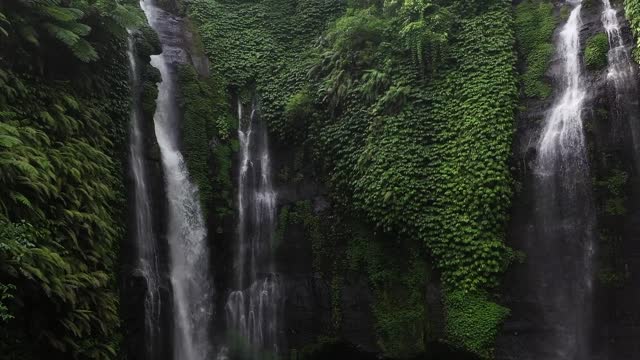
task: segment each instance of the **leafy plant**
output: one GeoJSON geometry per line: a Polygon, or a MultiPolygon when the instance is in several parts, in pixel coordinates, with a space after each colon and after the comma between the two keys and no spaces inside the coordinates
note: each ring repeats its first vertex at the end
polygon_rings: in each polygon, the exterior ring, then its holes
{"type": "Polygon", "coordinates": [[[449,341],[455,346],[462,347],[470,350],[478,354],[487,359],[493,358],[494,347],[494,340],[497,335],[502,323],[509,314],[509,310],[488,300],[486,295],[481,293],[467,293],[456,291],[451,292],[447,292],[445,296],[445,310],[447,314],[447,320],[445,327],[449,341]]]}
{"type": "Polygon", "coordinates": [[[552,35],[558,21],[554,18],[553,11],[553,4],[544,0],[525,0],[516,6],[515,11],[515,32],[517,39],[518,50],[525,64],[525,69],[522,75],[523,92],[528,97],[547,98],[551,93],[551,88],[544,78],[544,76],[554,51],[552,43],[552,35]]]}
{"type": "Polygon", "coordinates": [[[590,69],[598,70],[604,68],[608,63],[607,56],[609,48],[609,43],[607,35],[604,33],[598,33],[587,40],[585,49],[584,54],[585,65],[590,69]]]}
{"type": "Polygon", "coordinates": [[[4,323],[0,331],[0,350],[7,359],[30,360],[44,357],[106,360],[115,359],[119,346],[119,329],[118,298],[115,281],[118,248],[122,235],[123,181],[120,161],[129,117],[130,98],[125,44],[126,28],[140,12],[129,13],[128,8],[112,0],[88,1],[69,1],[48,0],[2,2],[1,7],[0,51],[7,55],[0,58],[0,209],[0,276],[3,280],[0,313],[4,323]]]}
{"type": "MultiPolygon", "coordinates": [[[[637,39],[640,32],[640,0],[624,0],[624,5],[625,15],[628,20],[630,24],[631,29],[637,39]]],[[[638,50],[638,45],[634,50],[634,57],[636,62],[640,62],[640,54],[638,50]]]]}
{"type": "Polygon", "coordinates": [[[25,1],[12,1],[10,5],[0,5],[0,20],[3,24],[2,33],[9,39],[5,40],[10,44],[23,42],[37,47],[43,45],[50,39],[54,39],[68,48],[79,59],[84,62],[94,61],[98,59],[98,53],[87,38],[93,28],[89,24],[93,22],[89,17],[97,14],[103,22],[103,28],[115,32],[119,32],[122,36],[124,28],[140,24],[139,10],[134,10],[130,7],[111,0],[90,1],[82,0],[67,1],[57,0],[36,1],[32,0],[25,1]]]}
{"type": "MultiPolygon", "coordinates": [[[[289,146],[290,151],[312,156],[328,186],[332,206],[341,210],[331,215],[332,230],[314,238],[314,262],[339,290],[341,268],[352,265],[365,273],[375,294],[373,304],[379,345],[389,354],[406,356],[423,350],[429,325],[423,296],[428,269],[435,266],[447,288],[460,293],[486,294],[497,285],[513,254],[502,241],[511,199],[511,177],[508,166],[518,91],[516,71],[514,18],[510,2],[500,0],[484,1],[350,1],[346,10],[336,2],[322,0],[241,2],[194,0],[187,11],[194,18],[215,71],[223,76],[227,87],[238,94],[253,88],[260,96],[261,111],[276,144],[289,146]],[[356,216],[372,228],[368,236],[362,236],[345,217],[356,216]],[[397,249],[397,257],[384,256],[397,249]]],[[[480,340],[468,338],[462,345],[486,355],[488,337],[480,340]]],[[[465,326],[456,315],[450,319],[452,326],[465,326]]],[[[286,217],[290,222],[295,209],[287,208],[286,217]]]]}

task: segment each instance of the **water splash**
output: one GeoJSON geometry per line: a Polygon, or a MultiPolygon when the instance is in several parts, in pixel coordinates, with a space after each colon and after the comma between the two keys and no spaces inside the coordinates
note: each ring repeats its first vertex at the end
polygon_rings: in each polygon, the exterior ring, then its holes
{"type": "Polygon", "coordinates": [[[240,145],[240,154],[238,188],[238,244],[234,267],[236,289],[229,294],[225,307],[227,318],[227,324],[233,336],[239,336],[247,345],[252,358],[258,357],[258,352],[278,353],[278,321],[279,303],[281,299],[279,277],[274,271],[272,251],[276,220],[276,200],[277,196],[272,184],[271,163],[266,129],[260,121],[256,101],[253,102],[250,113],[246,114],[243,110],[243,106],[239,99],[237,106],[237,113],[239,121],[238,134],[240,145]]]}
{"type": "Polygon", "coordinates": [[[169,61],[174,59],[174,47],[165,44],[171,43],[175,28],[173,18],[154,6],[152,1],[147,0],[140,3],[150,24],[159,35],[163,49],[162,54],[151,57],[151,65],[159,70],[162,80],[158,85],[158,95],[154,120],[155,131],[161,153],[168,201],[168,234],[170,269],[170,277],[173,295],[173,344],[175,360],[205,360],[213,357],[210,342],[210,327],[213,314],[213,290],[208,259],[209,255],[206,230],[203,219],[197,187],[190,181],[187,168],[179,148],[178,127],[179,114],[176,99],[176,78],[169,61]]]}

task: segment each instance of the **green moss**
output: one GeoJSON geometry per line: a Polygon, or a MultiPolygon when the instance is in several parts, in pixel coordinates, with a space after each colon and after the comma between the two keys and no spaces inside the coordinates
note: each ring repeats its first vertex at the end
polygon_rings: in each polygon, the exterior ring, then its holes
{"type": "Polygon", "coordinates": [[[619,158],[613,157],[617,154],[603,154],[604,157],[612,157],[607,160],[608,165],[606,171],[596,183],[595,191],[597,202],[599,229],[597,260],[598,260],[597,280],[606,287],[619,287],[624,285],[629,279],[628,269],[623,252],[622,242],[624,237],[624,229],[623,225],[627,220],[628,212],[626,207],[629,193],[629,175],[621,169],[622,165],[619,158]]]}
{"type": "Polygon", "coordinates": [[[624,285],[630,278],[629,270],[622,253],[622,236],[619,226],[615,223],[605,223],[599,234],[598,253],[598,269],[596,275],[597,280],[602,284],[609,287],[619,287],[624,285]]]}
{"type": "Polygon", "coordinates": [[[625,204],[626,200],[624,187],[626,186],[628,179],[628,174],[623,171],[614,169],[605,179],[596,183],[601,190],[605,195],[606,198],[604,208],[605,215],[616,216],[625,215],[627,212],[625,204]]]}
{"type": "Polygon", "coordinates": [[[282,243],[289,224],[289,213],[290,205],[285,205],[278,211],[278,216],[277,227],[274,234],[274,247],[277,249],[282,243]]]}
{"type": "MultiPolygon", "coordinates": [[[[227,144],[220,144],[213,149],[213,166],[215,174],[212,180],[212,186],[215,190],[214,194],[215,214],[220,222],[227,216],[234,214],[234,205],[233,201],[234,191],[234,186],[232,180],[232,160],[233,154],[238,150],[234,148],[234,142],[227,144]]],[[[222,229],[216,229],[218,233],[222,229]]]]}
{"type": "Polygon", "coordinates": [[[620,272],[610,268],[600,269],[597,273],[597,278],[599,282],[607,286],[612,287],[622,287],[628,280],[628,274],[620,273],[620,272]]]}
{"type": "Polygon", "coordinates": [[[348,224],[349,229],[345,235],[350,237],[346,250],[346,267],[352,271],[363,271],[367,276],[374,295],[372,308],[375,319],[378,344],[383,351],[390,356],[402,358],[411,356],[425,351],[425,342],[428,338],[430,325],[426,310],[426,286],[430,270],[415,244],[412,247],[407,239],[390,239],[373,235],[361,225],[348,224]]]}
{"type": "Polygon", "coordinates": [[[585,64],[589,69],[594,70],[599,70],[605,67],[608,61],[607,56],[609,48],[608,38],[605,33],[598,33],[587,40],[585,49],[584,54],[584,58],[585,64]]]}
{"type": "Polygon", "coordinates": [[[287,128],[292,129],[289,133],[301,134],[305,134],[305,129],[312,120],[314,115],[314,99],[307,88],[293,94],[289,99],[285,105],[284,114],[288,121],[287,128]]]}
{"type": "Polygon", "coordinates": [[[145,59],[152,55],[159,54],[162,52],[160,41],[157,34],[150,26],[146,25],[147,26],[142,26],[138,29],[138,33],[134,34],[136,41],[136,53],[140,58],[145,59]]]}
{"type": "MultiPolygon", "coordinates": [[[[564,21],[568,20],[571,10],[568,4],[566,4],[560,8],[560,18],[564,21]]],[[[583,5],[584,7],[584,2],[583,5]]]]}
{"type": "Polygon", "coordinates": [[[447,314],[445,328],[448,340],[452,345],[465,348],[477,354],[486,359],[493,359],[494,347],[494,340],[504,321],[509,314],[509,309],[490,301],[486,295],[478,292],[467,293],[459,291],[446,292],[444,304],[446,313],[447,314]]]}
{"type": "MultiPolygon", "coordinates": [[[[218,168],[223,170],[227,164],[219,161],[222,154],[220,150],[212,157],[211,149],[216,142],[229,140],[231,132],[235,125],[228,109],[228,99],[220,81],[216,78],[200,79],[194,68],[188,65],[181,65],[178,70],[179,95],[178,100],[183,115],[182,128],[182,136],[185,158],[190,174],[197,184],[204,210],[211,207],[214,196],[214,182],[210,181],[211,175],[210,163],[212,158],[215,158],[218,168]]],[[[224,187],[217,191],[224,191],[228,189],[224,187]]],[[[222,185],[219,181],[218,185],[222,185]]]]}
{"type": "Polygon", "coordinates": [[[545,81],[544,77],[554,50],[552,43],[552,37],[557,21],[553,15],[553,7],[552,3],[545,0],[526,0],[516,6],[515,13],[515,29],[517,40],[518,50],[525,64],[525,69],[521,77],[522,85],[524,94],[529,97],[547,98],[551,92],[551,86],[545,81]]]}

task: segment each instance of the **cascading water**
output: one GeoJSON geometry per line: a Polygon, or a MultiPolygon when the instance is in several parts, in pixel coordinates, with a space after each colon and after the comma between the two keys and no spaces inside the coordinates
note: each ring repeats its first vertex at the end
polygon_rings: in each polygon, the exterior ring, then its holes
{"type": "Polygon", "coordinates": [[[139,70],[136,58],[133,38],[131,33],[128,39],[128,54],[130,69],[130,77],[133,101],[130,116],[131,121],[130,128],[130,169],[134,184],[133,191],[135,226],[134,234],[138,261],[136,265],[136,271],[145,281],[146,285],[144,303],[145,314],[144,318],[145,324],[145,355],[147,359],[155,359],[157,355],[156,341],[158,337],[160,322],[160,311],[161,301],[160,297],[159,262],[156,238],[153,230],[151,206],[147,184],[148,180],[144,159],[144,139],[142,131],[141,85],[139,78],[139,70]]]}
{"type": "Polygon", "coordinates": [[[590,350],[594,237],[594,212],[582,115],[586,99],[586,90],[582,79],[580,57],[581,1],[568,2],[573,8],[567,21],[558,36],[557,53],[561,63],[557,96],[553,106],[549,112],[537,146],[538,157],[535,169],[535,243],[527,244],[528,265],[536,303],[541,305],[541,327],[547,330],[535,340],[537,345],[530,345],[539,352],[530,358],[550,360],[583,360],[589,358],[590,350]]]}
{"type": "Polygon", "coordinates": [[[197,188],[191,183],[186,165],[179,148],[178,124],[179,116],[175,90],[176,82],[172,60],[176,49],[170,45],[179,41],[171,36],[175,34],[173,17],[155,6],[150,0],[140,2],[151,27],[159,34],[163,50],[162,54],[152,56],[151,64],[160,71],[162,81],[158,84],[158,94],[156,112],[154,116],[155,133],[160,148],[168,198],[168,234],[170,269],[170,277],[173,295],[173,344],[175,360],[203,360],[212,358],[212,350],[210,344],[210,328],[213,310],[213,286],[210,278],[209,255],[206,230],[203,220],[197,188]]]}
{"type": "Polygon", "coordinates": [[[276,220],[276,194],[272,186],[271,165],[266,128],[260,120],[255,101],[249,114],[244,114],[242,103],[238,100],[240,155],[238,187],[238,244],[234,267],[236,290],[230,293],[226,305],[227,324],[234,342],[239,346],[246,346],[252,358],[258,358],[258,352],[278,353],[278,316],[280,296],[279,280],[274,271],[272,251],[276,220]]]}
{"type": "Polygon", "coordinates": [[[635,72],[630,56],[629,49],[625,45],[621,34],[621,30],[617,15],[617,11],[613,8],[609,0],[602,0],[603,4],[603,11],[601,16],[601,20],[608,37],[610,48],[608,55],[608,60],[609,66],[607,76],[608,80],[612,81],[616,89],[623,89],[630,84],[634,83],[633,79],[635,72]]]}
{"type": "Polygon", "coordinates": [[[582,118],[582,111],[586,95],[581,76],[581,66],[579,58],[580,50],[580,28],[582,23],[580,18],[581,4],[577,4],[572,11],[566,24],[561,31],[558,51],[563,61],[562,88],[559,97],[546,120],[545,126],[538,144],[539,156],[537,167],[538,172],[544,177],[550,177],[559,175],[563,177],[563,183],[571,187],[575,180],[567,176],[586,167],[586,160],[582,118]]]}
{"type": "Polygon", "coordinates": [[[607,81],[613,91],[613,116],[617,119],[622,120],[628,128],[631,136],[634,157],[636,165],[636,171],[640,171],[640,125],[638,115],[640,108],[638,101],[638,93],[635,66],[631,58],[629,46],[625,44],[622,35],[617,11],[613,8],[609,0],[602,0],[603,6],[603,11],[601,17],[602,24],[607,34],[610,48],[608,54],[608,58],[607,81]]]}

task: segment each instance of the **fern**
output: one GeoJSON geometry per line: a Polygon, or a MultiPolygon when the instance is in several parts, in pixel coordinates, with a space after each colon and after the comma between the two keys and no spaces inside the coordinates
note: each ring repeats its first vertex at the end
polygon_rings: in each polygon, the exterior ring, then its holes
{"type": "Polygon", "coordinates": [[[96,61],[99,57],[97,53],[93,47],[84,39],[80,39],[79,41],[74,44],[71,48],[75,56],[79,58],[82,61],[87,62],[96,61]]]}
{"type": "Polygon", "coordinates": [[[77,9],[72,8],[68,8],[57,6],[50,6],[44,6],[38,7],[39,12],[45,14],[52,19],[62,22],[68,22],[75,21],[80,19],[84,16],[83,12],[77,9]]]}
{"type": "Polygon", "coordinates": [[[8,38],[9,34],[5,28],[9,24],[8,20],[5,15],[1,12],[0,13],[0,35],[1,35],[8,38]]]}
{"type": "Polygon", "coordinates": [[[113,0],[93,1],[25,0],[6,5],[0,2],[0,26],[6,33],[0,31],[0,50],[7,56],[0,59],[0,190],[0,278],[17,286],[12,298],[0,299],[0,319],[9,319],[0,330],[0,351],[9,359],[27,359],[46,348],[54,357],[82,360],[98,359],[113,360],[117,352],[118,300],[113,278],[117,246],[123,233],[119,213],[122,203],[120,171],[114,140],[123,138],[128,112],[126,57],[123,39],[113,33],[126,30],[117,24],[127,22],[127,14],[114,15],[123,8],[113,0]],[[91,80],[83,84],[54,68],[33,71],[43,60],[54,56],[66,66],[74,66],[74,78],[91,80]],[[26,312],[48,320],[36,326],[22,320],[26,312]],[[93,33],[103,42],[96,46],[89,42],[88,33],[93,33]],[[24,337],[28,333],[41,340],[35,345],[24,337]],[[113,5],[102,12],[97,7],[97,3],[113,5]],[[12,347],[5,348],[7,336],[11,337],[12,347]],[[102,60],[97,55],[109,51],[102,60]],[[4,303],[11,313],[5,315],[4,303]],[[95,62],[87,66],[81,62],[95,62]]]}
{"type": "MultiPolygon", "coordinates": [[[[0,24],[6,24],[0,28],[7,37],[18,37],[36,46],[41,46],[41,39],[46,35],[58,40],[68,47],[77,58],[84,62],[97,61],[98,55],[92,45],[82,38],[88,35],[91,30],[90,26],[82,22],[85,18],[85,12],[66,3],[64,5],[58,1],[44,1],[40,2],[30,1],[22,1],[13,6],[4,8],[0,4],[0,10],[4,14],[0,20],[0,24]]],[[[83,2],[76,2],[77,4],[86,7],[90,12],[92,8],[83,2]]]]}

